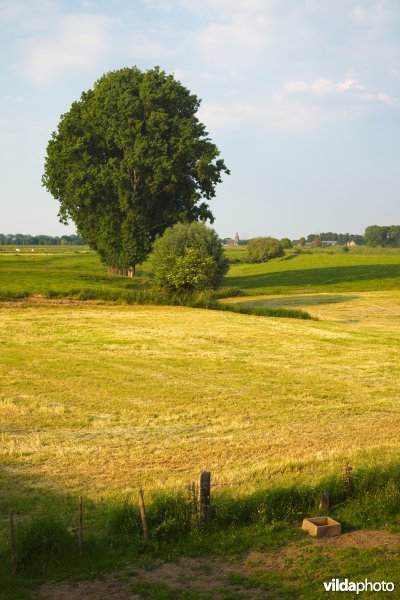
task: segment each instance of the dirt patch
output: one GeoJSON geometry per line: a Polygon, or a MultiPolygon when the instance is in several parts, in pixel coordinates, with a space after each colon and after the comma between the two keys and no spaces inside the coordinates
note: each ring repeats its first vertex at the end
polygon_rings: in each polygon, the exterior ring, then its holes
{"type": "MultiPolygon", "coordinates": [[[[356,531],[340,535],[335,537],[319,538],[309,537],[308,541],[313,546],[329,548],[385,548],[389,550],[400,548],[400,534],[394,534],[386,531],[374,530],[368,531],[356,531]]],[[[285,571],[288,563],[292,564],[304,555],[304,546],[289,545],[274,552],[250,552],[240,569],[244,573],[249,574],[255,569],[265,569],[271,571],[278,572],[285,571]]]]}
{"type": "Polygon", "coordinates": [[[40,600],[91,600],[108,599],[129,600],[141,600],[141,597],[129,591],[129,586],[125,583],[113,577],[109,577],[103,580],[84,581],[75,583],[44,584],[33,598],[40,600]]]}
{"type": "Polygon", "coordinates": [[[290,545],[275,552],[257,552],[253,551],[249,553],[240,570],[246,574],[250,574],[255,569],[265,569],[269,571],[280,572],[285,570],[288,561],[295,562],[303,553],[302,548],[290,545]]]}
{"type": "Polygon", "coordinates": [[[134,567],[100,579],[70,583],[66,582],[42,585],[33,598],[37,600],[97,600],[101,599],[132,600],[142,600],[141,594],[134,591],[139,584],[147,586],[164,586],[171,591],[183,591],[188,590],[197,592],[207,598],[215,600],[225,597],[227,591],[240,593],[248,600],[260,600],[266,597],[265,593],[258,590],[251,590],[229,582],[229,575],[237,570],[236,566],[209,559],[200,559],[184,558],[176,562],[163,564],[155,569],[149,570],[134,567]]]}
{"type": "Polygon", "coordinates": [[[334,537],[320,538],[321,539],[312,538],[312,544],[320,546],[347,547],[364,548],[385,547],[389,549],[398,549],[400,546],[400,534],[394,534],[386,531],[376,530],[356,531],[342,534],[342,535],[334,537]]]}
{"type": "MultiPolygon", "coordinates": [[[[228,592],[237,594],[248,600],[259,600],[268,598],[268,593],[259,589],[249,588],[232,582],[230,575],[234,573],[247,577],[256,571],[285,572],[289,568],[294,568],[296,561],[304,555],[305,547],[316,546],[330,549],[350,547],[357,548],[373,548],[384,547],[390,550],[400,548],[400,534],[395,534],[384,531],[356,531],[335,537],[318,539],[310,537],[303,545],[290,544],[286,547],[266,552],[250,552],[241,564],[231,564],[207,558],[183,558],[177,561],[155,565],[151,569],[132,566],[113,574],[95,580],[76,582],[64,582],[42,585],[33,597],[37,600],[97,600],[101,599],[132,600],[144,600],[140,593],[140,585],[144,586],[147,591],[145,597],[149,599],[151,590],[161,586],[171,592],[182,593],[186,591],[196,592],[207,600],[222,600],[228,592]]],[[[296,586],[296,581],[286,582],[296,586]]]]}

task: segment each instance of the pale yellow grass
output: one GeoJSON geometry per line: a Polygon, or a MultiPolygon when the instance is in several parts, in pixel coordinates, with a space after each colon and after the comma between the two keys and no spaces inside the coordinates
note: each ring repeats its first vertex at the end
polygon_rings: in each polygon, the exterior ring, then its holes
{"type": "Polygon", "coordinates": [[[398,306],[400,297],[392,292],[385,295],[361,293],[352,301],[315,307],[310,312],[328,320],[319,322],[277,319],[173,307],[129,307],[98,305],[18,305],[0,308],[1,374],[0,414],[1,432],[0,460],[7,480],[22,488],[29,485],[61,491],[81,491],[95,498],[110,494],[126,493],[140,483],[148,489],[182,487],[203,469],[210,469],[217,481],[249,481],[255,485],[279,482],[311,481],[340,470],[347,461],[355,466],[398,458],[400,449],[399,426],[400,356],[398,306]]]}
{"type": "Polygon", "coordinates": [[[365,327],[371,331],[378,330],[396,335],[400,333],[400,291],[388,291],[356,292],[351,294],[343,293],[321,293],[290,295],[264,295],[254,296],[250,298],[240,297],[225,299],[221,302],[244,304],[251,302],[254,306],[266,306],[303,309],[313,316],[324,320],[339,321],[356,324],[358,329],[365,327]]]}

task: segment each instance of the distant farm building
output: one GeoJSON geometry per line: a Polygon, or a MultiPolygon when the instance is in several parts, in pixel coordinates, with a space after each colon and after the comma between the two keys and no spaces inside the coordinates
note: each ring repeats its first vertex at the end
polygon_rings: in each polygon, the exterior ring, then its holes
{"type": "Polygon", "coordinates": [[[347,246],[353,247],[357,245],[357,244],[354,240],[350,240],[347,244],[347,246]]]}
{"type": "Polygon", "coordinates": [[[236,234],[234,238],[228,238],[224,240],[225,245],[232,246],[238,246],[240,241],[240,239],[238,234],[236,231],[236,234]]]}
{"type": "Polygon", "coordinates": [[[322,246],[335,246],[339,244],[339,242],[335,240],[323,240],[322,242],[322,246]]]}

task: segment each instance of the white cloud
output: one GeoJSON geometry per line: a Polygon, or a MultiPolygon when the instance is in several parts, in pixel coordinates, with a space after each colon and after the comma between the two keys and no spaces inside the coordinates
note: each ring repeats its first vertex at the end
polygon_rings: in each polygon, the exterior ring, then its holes
{"type": "Polygon", "coordinates": [[[353,18],[358,21],[365,21],[367,15],[364,7],[358,5],[353,8],[350,12],[353,18]]]}
{"type": "Polygon", "coordinates": [[[342,82],[338,82],[335,87],[339,90],[345,91],[353,88],[358,89],[364,89],[364,86],[360,86],[355,80],[351,79],[347,79],[342,82]]]}
{"type": "Polygon", "coordinates": [[[28,38],[25,42],[25,48],[26,60],[21,64],[17,65],[17,69],[21,71],[37,82],[46,82],[58,75],[65,69],[84,69],[90,67],[105,55],[110,43],[108,31],[117,21],[101,14],[83,14],[59,15],[55,18],[51,28],[51,33],[39,35],[28,38]]]}
{"type": "Polygon", "coordinates": [[[308,90],[309,89],[309,85],[307,82],[303,81],[287,81],[284,87],[285,91],[289,92],[304,92],[308,90]]]}
{"type": "Polygon", "coordinates": [[[400,100],[385,93],[367,90],[365,86],[353,79],[347,79],[336,82],[323,78],[309,82],[302,80],[290,80],[285,83],[282,90],[272,95],[264,94],[263,98],[254,99],[219,102],[204,102],[199,112],[200,119],[204,121],[207,127],[214,128],[226,128],[250,124],[257,127],[284,128],[299,130],[312,127],[316,127],[334,122],[364,119],[376,108],[383,105],[392,108],[400,108],[400,100]]]}
{"type": "Polygon", "coordinates": [[[324,94],[332,92],[335,88],[335,86],[332,82],[332,81],[324,79],[319,79],[310,84],[310,87],[311,91],[324,94]]]}
{"type": "Polygon", "coordinates": [[[351,93],[351,96],[364,100],[376,101],[380,101],[390,106],[397,106],[397,99],[390,96],[384,93],[369,90],[363,85],[354,79],[347,79],[343,81],[336,82],[326,79],[321,78],[309,83],[305,81],[287,81],[284,85],[284,90],[275,96],[281,100],[290,94],[302,94],[319,95],[317,94],[333,95],[344,92],[351,93]]]}
{"type": "Polygon", "coordinates": [[[279,96],[272,99],[261,100],[255,103],[248,102],[204,103],[199,112],[199,117],[209,130],[230,128],[240,126],[275,129],[303,130],[320,126],[331,122],[364,118],[366,114],[366,108],[358,106],[346,107],[334,106],[324,107],[317,104],[310,104],[299,102],[297,98],[291,98],[283,102],[279,96]]]}
{"type": "Polygon", "coordinates": [[[343,81],[335,82],[327,79],[321,78],[310,83],[303,81],[287,81],[284,86],[284,92],[291,93],[308,92],[318,94],[325,94],[334,93],[338,91],[357,90],[364,90],[366,86],[360,85],[355,79],[347,79],[343,81]]]}
{"type": "Polygon", "coordinates": [[[385,5],[385,2],[374,2],[363,6],[357,5],[351,9],[350,14],[354,21],[359,23],[361,25],[365,25],[374,27],[383,24],[388,18],[388,12],[385,5]]]}
{"type": "Polygon", "coordinates": [[[390,107],[398,108],[400,107],[400,103],[399,99],[396,98],[389,95],[385,93],[378,93],[377,96],[378,100],[386,105],[390,107]]]}
{"type": "Polygon", "coordinates": [[[194,41],[203,58],[215,66],[230,66],[240,67],[248,64],[254,59],[258,61],[263,50],[269,43],[269,19],[264,15],[258,15],[252,16],[247,13],[236,13],[229,22],[213,22],[202,29],[194,36],[194,41]]]}

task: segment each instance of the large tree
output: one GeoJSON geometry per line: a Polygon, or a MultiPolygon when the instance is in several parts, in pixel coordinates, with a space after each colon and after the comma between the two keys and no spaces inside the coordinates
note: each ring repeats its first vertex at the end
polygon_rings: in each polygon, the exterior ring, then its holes
{"type": "Polygon", "coordinates": [[[62,116],[57,130],[48,143],[43,184],[60,203],[59,220],[66,224],[70,218],[75,222],[79,233],[88,244],[98,252],[103,262],[113,268],[134,271],[135,265],[139,264],[147,257],[156,236],[178,221],[214,220],[206,201],[215,196],[215,185],[221,181],[222,172],[229,173],[222,159],[218,159],[219,151],[209,138],[205,126],[195,117],[201,101],[178,81],[157,67],[144,72],[134,66],[105,74],[62,116]]]}

